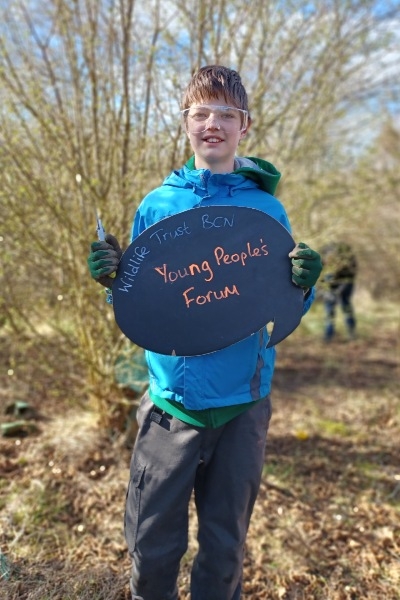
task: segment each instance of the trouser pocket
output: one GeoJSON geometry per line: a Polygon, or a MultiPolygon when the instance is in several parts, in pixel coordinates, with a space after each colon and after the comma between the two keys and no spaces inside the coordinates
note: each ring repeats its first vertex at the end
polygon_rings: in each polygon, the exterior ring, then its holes
{"type": "Polygon", "coordinates": [[[124,522],[124,526],[125,536],[130,554],[134,551],[136,544],[140,510],[141,495],[144,481],[145,467],[136,461],[132,461],[130,479],[126,496],[126,500],[124,522]]]}

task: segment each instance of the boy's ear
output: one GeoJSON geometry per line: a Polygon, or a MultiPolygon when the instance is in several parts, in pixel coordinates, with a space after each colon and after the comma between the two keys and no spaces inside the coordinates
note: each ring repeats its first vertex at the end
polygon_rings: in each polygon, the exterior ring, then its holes
{"type": "Polygon", "coordinates": [[[250,118],[248,120],[247,126],[245,130],[241,132],[241,139],[243,139],[247,134],[251,126],[252,122],[250,118]]]}

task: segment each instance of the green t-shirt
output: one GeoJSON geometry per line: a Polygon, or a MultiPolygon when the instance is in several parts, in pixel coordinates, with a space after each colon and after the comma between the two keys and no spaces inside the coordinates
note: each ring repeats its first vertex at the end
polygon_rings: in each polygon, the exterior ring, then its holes
{"type": "Polygon", "coordinates": [[[186,409],[181,403],[160,397],[152,393],[149,388],[149,394],[152,401],[157,407],[169,414],[188,424],[199,427],[212,428],[216,428],[225,424],[240,414],[244,412],[262,400],[235,405],[217,408],[210,408],[202,410],[194,410],[186,409]]]}

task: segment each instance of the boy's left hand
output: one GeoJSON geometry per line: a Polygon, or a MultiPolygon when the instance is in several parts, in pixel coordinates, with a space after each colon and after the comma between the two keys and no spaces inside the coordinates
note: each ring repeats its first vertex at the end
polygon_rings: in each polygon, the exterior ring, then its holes
{"type": "Polygon", "coordinates": [[[301,242],[297,244],[293,250],[288,255],[292,260],[292,281],[299,286],[307,289],[313,287],[317,281],[322,270],[322,262],[319,253],[308,247],[307,244],[301,242]]]}

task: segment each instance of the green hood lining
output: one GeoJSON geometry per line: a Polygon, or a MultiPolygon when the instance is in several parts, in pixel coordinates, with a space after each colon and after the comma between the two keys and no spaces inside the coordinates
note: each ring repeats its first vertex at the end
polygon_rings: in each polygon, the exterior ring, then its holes
{"type": "MultiPolygon", "coordinates": [[[[256,157],[244,157],[256,164],[255,167],[246,166],[236,169],[233,173],[242,175],[256,182],[262,190],[272,195],[275,193],[278,184],[281,176],[281,173],[276,169],[272,163],[256,157]]],[[[186,162],[186,167],[190,170],[195,170],[195,159],[194,155],[186,162]]]]}

